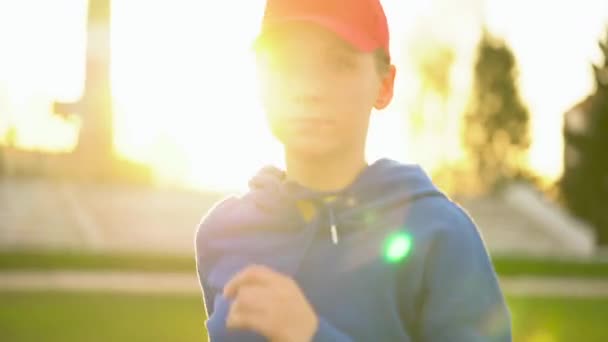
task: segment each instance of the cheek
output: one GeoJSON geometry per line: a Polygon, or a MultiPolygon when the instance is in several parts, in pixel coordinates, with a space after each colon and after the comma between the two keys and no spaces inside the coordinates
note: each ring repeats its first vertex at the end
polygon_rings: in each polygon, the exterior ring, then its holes
{"type": "Polygon", "coordinates": [[[334,80],[331,89],[336,93],[336,97],[341,99],[346,103],[359,107],[367,107],[372,108],[378,95],[380,87],[380,82],[375,75],[368,75],[368,72],[362,72],[360,73],[334,80]]]}
{"type": "Polygon", "coordinates": [[[278,120],[280,119],[279,113],[282,113],[280,99],[281,99],[280,88],[271,84],[268,82],[260,82],[259,87],[259,91],[261,103],[263,107],[267,120],[271,127],[276,125],[278,120]]]}
{"type": "Polygon", "coordinates": [[[281,102],[277,95],[271,91],[264,91],[262,94],[262,102],[266,118],[267,124],[272,134],[282,142],[286,133],[285,106],[281,102]]]}
{"type": "Polygon", "coordinates": [[[340,118],[347,126],[361,126],[362,122],[366,121],[373,107],[376,100],[377,94],[371,86],[366,85],[360,86],[361,82],[356,85],[358,86],[346,85],[346,84],[341,87],[336,87],[334,96],[333,98],[337,100],[335,104],[338,113],[340,113],[340,118]]]}

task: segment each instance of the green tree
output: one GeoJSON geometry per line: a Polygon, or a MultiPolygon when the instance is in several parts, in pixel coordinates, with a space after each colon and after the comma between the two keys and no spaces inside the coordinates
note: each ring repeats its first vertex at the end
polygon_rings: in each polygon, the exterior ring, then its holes
{"type": "Polygon", "coordinates": [[[424,104],[428,99],[429,95],[433,94],[438,97],[441,102],[443,116],[447,115],[447,106],[451,91],[450,83],[451,83],[450,75],[455,59],[455,53],[453,48],[446,44],[438,42],[428,43],[426,48],[422,46],[415,46],[416,53],[412,55],[420,81],[420,87],[418,97],[418,103],[415,115],[420,117],[414,117],[414,127],[421,130],[423,129],[424,114],[424,104]]]}
{"type": "Polygon", "coordinates": [[[565,144],[564,159],[564,173],[559,185],[566,206],[576,215],[590,223],[594,226],[597,232],[598,241],[602,244],[608,244],[608,81],[608,29],[605,39],[599,43],[604,58],[604,62],[593,66],[595,78],[595,90],[589,97],[565,114],[564,137],[565,144]]]}
{"type": "Polygon", "coordinates": [[[529,123],[529,114],[528,110],[521,100],[517,86],[518,71],[514,54],[503,40],[492,36],[484,30],[478,49],[474,72],[473,87],[467,109],[464,116],[463,143],[474,174],[482,188],[493,192],[499,190],[501,186],[510,180],[524,175],[528,149],[530,144],[529,123]]]}
{"type": "Polygon", "coordinates": [[[409,114],[411,141],[414,145],[419,144],[426,144],[425,153],[416,157],[429,163],[442,165],[445,161],[447,152],[447,148],[450,144],[448,131],[452,122],[456,124],[458,120],[454,117],[450,117],[449,106],[452,92],[451,83],[451,76],[456,57],[456,51],[449,42],[429,35],[422,35],[417,39],[411,42],[410,51],[410,60],[413,64],[419,83],[418,91],[409,114]],[[435,144],[428,143],[431,139],[435,144]],[[430,154],[434,157],[429,158],[430,154]]]}

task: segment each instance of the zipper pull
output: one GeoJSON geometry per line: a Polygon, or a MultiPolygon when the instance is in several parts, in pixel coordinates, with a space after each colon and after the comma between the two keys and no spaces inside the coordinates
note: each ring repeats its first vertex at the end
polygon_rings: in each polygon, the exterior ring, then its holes
{"type": "Polygon", "coordinates": [[[331,234],[332,243],[335,245],[339,244],[338,243],[338,235],[337,228],[335,224],[332,224],[330,228],[331,234]]]}

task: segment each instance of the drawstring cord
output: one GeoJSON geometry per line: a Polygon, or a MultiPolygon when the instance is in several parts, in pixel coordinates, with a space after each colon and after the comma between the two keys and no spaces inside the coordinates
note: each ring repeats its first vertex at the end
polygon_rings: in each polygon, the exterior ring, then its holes
{"type": "Polygon", "coordinates": [[[338,233],[336,223],[334,211],[332,206],[330,205],[328,206],[329,212],[330,229],[332,244],[337,245],[339,241],[338,233]]]}

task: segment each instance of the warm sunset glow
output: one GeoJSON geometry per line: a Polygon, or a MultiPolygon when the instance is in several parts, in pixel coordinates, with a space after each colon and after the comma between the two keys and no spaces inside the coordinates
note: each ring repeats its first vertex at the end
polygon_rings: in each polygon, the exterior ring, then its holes
{"type": "MultiPolygon", "coordinates": [[[[152,165],[162,180],[218,189],[242,188],[251,174],[264,163],[281,163],[280,147],[269,135],[257,97],[255,73],[250,47],[263,9],[263,0],[231,1],[182,1],[113,1],[112,42],[112,79],[115,114],[115,144],[120,155],[152,165]]],[[[26,148],[68,150],[73,147],[77,136],[78,119],[66,121],[51,115],[51,103],[56,100],[71,101],[79,98],[83,83],[86,18],[86,0],[61,0],[51,1],[21,0],[0,2],[0,138],[11,125],[18,129],[18,144],[26,148]]],[[[596,44],[608,19],[608,5],[602,0],[584,2],[566,1],[551,5],[551,11],[531,2],[490,0],[485,8],[487,21],[491,29],[504,36],[514,50],[520,65],[521,92],[532,112],[533,143],[530,164],[541,174],[553,179],[559,175],[562,161],[561,120],[563,113],[591,90],[590,62],[597,57],[596,44]],[[543,13],[543,25],[537,25],[538,13],[543,13]],[[547,45],[542,49],[538,49],[540,39],[547,45]],[[567,25],[567,17],[578,25],[567,25]]],[[[386,156],[407,161],[434,155],[434,147],[408,139],[408,125],[402,117],[411,105],[417,84],[405,55],[406,41],[424,25],[417,25],[421,21],[437,22],[446,15],[444,10],[435,12],[434,8],[452,8],[447,0],[384,0],[392,31],[393,56],[399,68],[395,102],[386,111],[374,117],[370,134],[369,158],[386,156]]],[[[460,58],[454,73],[454,92],[457,96],[449,109],[457,113],[465,104],[468,85],[466,50],[473,47],[470,39],[458,40],[468,32],[458,35],[458,24],[444,19],[444,26],[432,27],[433,34],[455,40],[460,58]]],[[[463,0],[465,11],[482,22],[481,14],[484,10],[477,1],[463,0]]],[[[459,154],[456,143],[447,157],[456,158],[459,154]]],[[[432,166],[434,161],[423,159],[422,163],[432,166]]],[[[427,141],[434,141],[437,134],[429,136],[427,141]]]]}

